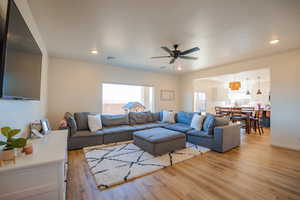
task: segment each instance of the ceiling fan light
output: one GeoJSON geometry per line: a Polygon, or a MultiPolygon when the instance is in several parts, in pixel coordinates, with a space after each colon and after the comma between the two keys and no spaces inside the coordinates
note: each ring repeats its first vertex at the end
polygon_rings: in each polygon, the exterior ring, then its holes
{"type": "Polygon", "coordinates": [[[251,94],[249,90],[247,90],[246,95],[250,95],[251,94]]]}
{"type": "Polygon", "coordinates": [[[179,71],[182,71],[182,66],[181,68],[180,66],[176,68],[178,72],[179,71]]]}
{"type": "Polygon", "coordinates": [[[98,50],[95,49],[90,51],[92,53],[90,54],[97,55],[98,54],[98,50]]]}
{"type": "Polygon", "coordinates": [[[279,43],[279,40],[277,39],[273,39],[275,40],[272,40],[268,43],[272,44],[276,44],[279,43]]]}

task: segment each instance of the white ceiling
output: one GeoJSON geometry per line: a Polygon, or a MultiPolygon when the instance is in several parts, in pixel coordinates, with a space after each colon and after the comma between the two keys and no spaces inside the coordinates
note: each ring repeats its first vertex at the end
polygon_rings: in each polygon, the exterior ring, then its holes
{"type": "Polygon", "coordinates": [[[167,71],[172,71],[174,66],[168,64],[169,59],[151,60],[150,57],[154,56],[167,55],[160,47],[164,45],[170,46],[176,43],[180,43],[180,49],[185,50],[197,46],[202,50],[190,55],[200,57],[197,61],[180,60],[184,71],[191,71],[259,56],[267,55],[286,50],[300,47],[300,0],[28,0],[34,16],[49,52],[53,56],[80,59],[101,63],[109,63],[113,65],[145,69],[167,71]],[[279,37],[280,43],[276,45],[270,45],[269,40],[279,37]],[[90,55],[90,50],[95,48],[99,49],[99,55],[90,55]],[[115,56],[115,60],[107,60],[106,56],[115,56]],[[168,69],[161,70],[160,66],[166,66],[168,69]]]}
{"type": "Polygon", "coordinates": [[[204,81],[208,80],[215,81],[219,83],[227,83],[233,81],[240,81],[242,82],[247,80],[247,78],[249,82],[255,82],[259,79],[257,78],[260,77],[260,80],[264,82],[269,82],[271,77],[269,68],[262,68],[264,69],[253,70],[240,72],[240,73],[229,74],[212,77],[205,78],[201,79],[197,79],[201,81],[204,80],[204,81]]]}

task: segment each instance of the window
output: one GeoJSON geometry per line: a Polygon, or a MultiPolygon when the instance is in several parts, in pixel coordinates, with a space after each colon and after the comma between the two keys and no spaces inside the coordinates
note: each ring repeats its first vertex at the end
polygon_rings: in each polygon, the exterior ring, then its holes
{"type": "Polygon", "coordinates": [[[203,92],[195,92],[194,95],[194,112],[205,112],[206,110],[206,94],[203,92]]]}
{"type": "Polygon", "coordinates": [[[122,107],[130,102],[137,102],[141,104],[145,107],[145,111],[146,110],[154,111],[154,88],[152,87],[132,85],[119,84],[115,84],[103,83],[102,86],[102,97],[103,101],[102,108],[102,113],[105,114],[119,114],[127,112],[128,110],[123,109],[122,107]]]}

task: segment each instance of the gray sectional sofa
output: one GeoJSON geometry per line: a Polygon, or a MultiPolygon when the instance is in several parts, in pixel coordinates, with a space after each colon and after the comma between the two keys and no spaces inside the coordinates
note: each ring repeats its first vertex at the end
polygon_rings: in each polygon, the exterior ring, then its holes
{"type": "Polygon", "coordinates": [[[65,113],[65,119],[67,120],[69,129],[68,144],[68,149],[70,150],[79,149],[84,147],[111,143],[116,142],[131,140],[133,139],[133,132],[153,128],[159,128],[159,127],[184,133],[188,142],[200,145],[211,149],[218,152],[224,152],[240,145],[240,129],[239,125],[230,124],[227,120],[220,118],[210,114],[207,114],[204,122],[202,130],[198,131],[190,127],[193,116],[196,113],[180,112],[176,114],[176,124],[170,124],[161,122],[162,118],[162,112],[153,113],[149,112],[135,113],[116,115],[101,115],[101,117],[103,128],[95,132],[90,132],[88,126],[88,115],[94,113],[84,112],[78,112],[73,115],[70,113],[65,113]]]}

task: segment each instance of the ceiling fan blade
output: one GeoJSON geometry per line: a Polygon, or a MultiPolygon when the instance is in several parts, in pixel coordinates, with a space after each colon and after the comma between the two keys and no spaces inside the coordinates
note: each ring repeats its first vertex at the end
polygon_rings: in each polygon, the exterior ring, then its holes
{"type": "Polygon", "coordinates": [[[172,56],[174,55],[173,51],[171,50],[167,47],[163,46],[164,47],[160,47],[167,52],[172,56]]]}
{"type": "Polygon", "coordinates": [[[196,60],[199,59],[197,57],[187,56],[180,56],[181,59],[196,60]]]}
{"type": "Polygon", "coordinates": [[[156,57],[151,57],[151,59],[164,58],[170,58],[172,56],[154,56],[156,57]]]}
{"type": "Polygon", "coordinates": [[[175,62],[176,58],[173,58],[170,62],[170,64],[173,64],[175,62]]]}
{"type": "Polygon", "coordinates": [[[194,47],[194,48],[181,52],[180,55],[186,55],[192,53],[196,51],[199,51],[201,49],[197,47],[194,47]]]}

